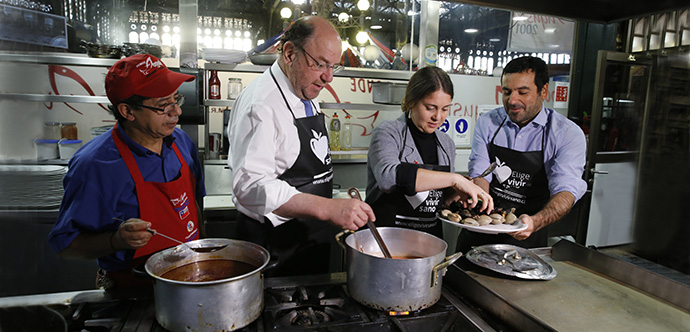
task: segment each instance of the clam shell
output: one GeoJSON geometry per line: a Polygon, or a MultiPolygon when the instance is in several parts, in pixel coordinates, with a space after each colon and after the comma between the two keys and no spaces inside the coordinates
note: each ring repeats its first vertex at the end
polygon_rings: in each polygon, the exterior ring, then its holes
{"type": "Polygon", "coordinates": [[[486,215],[481,215],[476,218],[478,223],[482,226],[490,224],[492,222],[492,218],[486,215]]]}
{"type": "Polygon", "coordinates": [[[462,220],[462,223],[468,225],[476,226],[480,226],[479,222],[476,220],[472,218],[466,218],[462,220]]]}

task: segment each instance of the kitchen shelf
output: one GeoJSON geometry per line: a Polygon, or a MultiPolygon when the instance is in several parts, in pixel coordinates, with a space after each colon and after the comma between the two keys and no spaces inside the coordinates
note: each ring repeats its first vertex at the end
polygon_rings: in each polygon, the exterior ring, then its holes
{"type": "Polygon", "coordinates": [[[20,101],[43,102],[55,102],[78,103],[94,103],[109,104],[110,102],[108,98],[104,96],[85,96],[63,95],[35,94],[13,93],[0,93],[0,99],[20,101]]]}
{"type": "Polygon", "coordinates": [[[231,108],[234,106],[235,100],[217,99],[204,99],[204,106],[230,107],[231,108]]]}
{"type": "MultiPolygon", "coordinates": [[[[356,68],[346,67],[341,71],[333,75],[336,77],[361,78],[367,78],[393,80],[401,80],[408,81],[415,72],[396,70],[386,70],[363,68],[356,68]]],[[[230,64],[226,64],[211,62],[204,62],[204,70],[230,71],[239,72],[247,72],[262,73],[270,66],[264,65],[254,65],[250,63],[230,64]]]]}
{"type": "Polygon", "coordinates": [[[378,111],[376,110],[387,111],[401,111],[400,105],[376,104],[370,104],[348,103],[320,103],[320,109],[336,109],[355,110],[378,111]]]}
{"type": "Polygon", "coordinates": [[[92,58],[87,56],[86,54],[64,53],[48,53],[44,52],[38,53],[13,53],[3,51],[0,55],[0,61],[29,63],[46,64],[73,65],[103,67],[110,67],[115,64],[118,59],[92,58]]]}
{"type": "MultiPolygon", "coordinates": [[[[342,109],[349,110],[356,110],[375,111],[379,110],[384,111],[401,111],[400,105],[374,104],[345,103],[319,103],[321,109],[334,109],[338,110],[342,109]]],[[[204,106],[225,107],[233,108],[235,100],[213,99],[204,99],[204,106]]]]}

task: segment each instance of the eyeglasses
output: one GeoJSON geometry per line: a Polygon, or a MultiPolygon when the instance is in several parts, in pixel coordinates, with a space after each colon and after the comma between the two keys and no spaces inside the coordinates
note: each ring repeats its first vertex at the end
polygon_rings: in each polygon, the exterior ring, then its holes
{"type": "Polygon", "coordinates": [[[184,95],[180,94],[176,97],[175,98],[175,102],[167,104],[161,108],[149,106],[141,104],[135,104],[135,106],[143,107],[154,111],[159,115],[166,115],[174,111],[175,110],[175,106],[179,106],[180,107],[184,105],[185,99],[184,95]]]}
{"type": "Polygon", "coordinates": [[[300,46],[296,46],[298,47],[316,63],[314,64],[310,64],[312,63],[307,62],[309,67],[313,69],[321,72],[325,72],[329,69],[332,69],[334,74],[339,72],[345,67],[343,66],[338,64],[334,65],[330,65],[321,63],[310,54],[302,47],[300,46]]]}

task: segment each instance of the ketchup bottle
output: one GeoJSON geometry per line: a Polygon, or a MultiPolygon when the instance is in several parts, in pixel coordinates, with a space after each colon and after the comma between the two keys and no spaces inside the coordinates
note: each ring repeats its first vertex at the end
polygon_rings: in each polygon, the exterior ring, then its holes
{"type": "Polygon", "coordinates": [[[217,70],[211,70],[211,75],[209,79],[209,94],[208,99],[220,99],[220,86],[221,84],[217,74],[217,70]]]}

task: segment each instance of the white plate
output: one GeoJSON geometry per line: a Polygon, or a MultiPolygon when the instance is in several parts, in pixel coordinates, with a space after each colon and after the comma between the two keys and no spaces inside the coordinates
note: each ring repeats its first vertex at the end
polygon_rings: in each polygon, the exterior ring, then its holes
{"type": "Polygon", "coordinates": [[[527,228],[527,225],[523,223],[519,218],[512,224],[491,224],[483,226],[473,226],[451,221],[441,216],[441,214],[437,212],[437,217],[443,221],[454,226],[466,229],[475,232],[487,234],[491,234],[510,233],[523,230],[527,228]]]}

